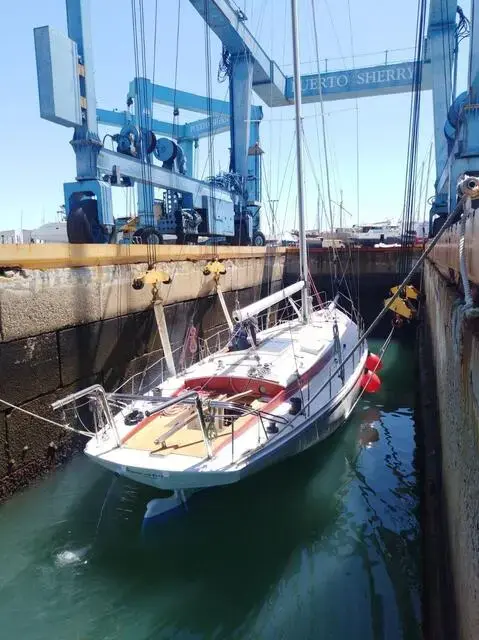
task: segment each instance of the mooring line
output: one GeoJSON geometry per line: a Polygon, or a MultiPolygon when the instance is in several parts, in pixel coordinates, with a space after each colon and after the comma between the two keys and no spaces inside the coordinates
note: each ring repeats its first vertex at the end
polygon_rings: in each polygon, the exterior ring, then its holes
{"type": "Polygon", "coordinates": [[[50,424],[54,426],[75,432],[89,437],[93,434],[79,430],[67,424],[62,424],[47,418],[18,406],[5,400],[0,397],[0,402],[10,407],[15,410],[22,412],[34,418],[50,424]]]}

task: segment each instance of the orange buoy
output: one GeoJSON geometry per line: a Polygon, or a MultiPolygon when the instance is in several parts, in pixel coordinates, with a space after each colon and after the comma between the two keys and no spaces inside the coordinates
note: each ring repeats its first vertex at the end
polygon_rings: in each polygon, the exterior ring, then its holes
{"type": "Polygon", "coordinates": [[[366,361],[365,365],[367,369],[374,372],[376,371],[380,371],[382,368],[382,363],[381,358],[377,355],[373,353],[369,353],[366,361]]]}
{"type": "Polygon", "coordinates": [[[371,371],[368,371],[362,375],[361,380],[361,387],[366,391],[371,393],[375,393],[380,390],[381,384],[381,380],[376,374],[371,371]]]}

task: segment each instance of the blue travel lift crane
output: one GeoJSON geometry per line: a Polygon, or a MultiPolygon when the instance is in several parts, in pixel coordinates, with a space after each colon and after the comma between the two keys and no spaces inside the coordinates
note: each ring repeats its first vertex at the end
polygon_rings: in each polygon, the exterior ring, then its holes
{"type": "MultiPolygon", "coordinates": [[[[65,205],[68,221],[80,209],[87,212],[81,223],[88,224],[88,215],[99,223],[88,229],[90,241],[107,242],[115,226],[112,208],[111,188],[138,185],[138,217],[134,226],[135,241],[160,242],[164,234],[175,233],[180,241],[196,241],[199,235],[226,239],[228,243],[263,244],[265,239],[259,231],[261,199],[261,174],[259,130],[263,110],[250,104],[253,90],[268,107],[288,106],[294,103],[292,78],[286,77],[275,62],[270,59],[247,28],[245,14],[227,0],[189,0],[221,41],[229,79],[230,102],[213,100],[153,84],[148,78],[136,77],[131,84],[125,113],[97,110],[88,0],[66,0],[68,37],[46,26],[34,30],[41,117],[74,129],[72,144],[76,157],[77,176],[75,182],[64,184],[65,205]],[[193,169],[194,147],[203,136],[229,129],[231,137],[230,171],[205,181],[194,179],[193,169]],[[151,118],[155,102],[202,113],[209,116],[194,123],[174,126],[151,118]],[[121,128],[113,137],[116,151],[107,150],[98,136],[98,122],[121,128]],[[159,218],[154,219],[154,187],[165,190],[159,218]],[[163,165],[153,164],[153,156],[163,165]]],[[[303,101],[335,100],[407,92],[420,83],[421,89],[433,89],[436,166],[436,194],[430,215],[431,227],[436,216],[441,219],[454,203],[456,176],[466,171],[475,175],[478,153],[477,86],[479,82],[477,40],[473,31],[479,18],[473,1],[471,54],[467,95],[456,99],[453,79],[458,47],[458,32],[456,18],[460,11],[453,0],[431,0],[424,60],[388,64],[376,66],[301,76],[303,101]]]]}
{"type": "Polygon", "coordinates": [[[72,144],[76,157],[77,176],[75,182],[64,184],[65,207],[68,227],[76,241],[108,242],[115,228],[111,191],[112,187],[130,187],[138,183],[138,215],[134,233],[135,241],[158,244],[164,234],[175,234],[179,241],[197,241],[199,235],[224,238],[231,243],[264,245],[265,239],[259,228],[261,197],[261,173],[259,131],[262,109],[251,105],[251,83],[254,63],[250,52],[228,38],[224,38],[230,53],[230,102],[214,100],[155,85],[147,78],[136,77],[130,85],[126,114],[97,110],[96,103],[88,0],[66,0],[68,37],[48,27],[34,29],[41,117],[74,129],[72,144]],[[231,122],[231,148],[230,171],[202,182],[192,176],[193,147],[200,138],[225,128],[231,122]],[[176,127],[151,119],[154,103],[160,103],[208,114],[208,119],[176,127]],[[120,132],[112,136],[117,150],[106,150],[98,135],[98,121],[121,126],[120,132]],[[155,221],[154,187],[164,189],[165,197],[158,208],[162,212],[155,221]],[[162,162],[161,166],[153,163],[152,155],[162,162]]]}

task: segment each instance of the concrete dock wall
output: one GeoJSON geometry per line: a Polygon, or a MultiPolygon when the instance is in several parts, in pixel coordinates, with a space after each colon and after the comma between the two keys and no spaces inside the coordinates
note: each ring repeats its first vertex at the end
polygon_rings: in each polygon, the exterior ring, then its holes
{"type": "MultiPolygon", "coordinates": [[[[136,292],[132,287],[133,279],[147,268],[146,264],[129,264],[41,270],[4,270],[12,277],[2,277],[0,284],[0,338],[4,342],[63,328],[134,313],[146,309],[151,301],[151,286],[136,292]]],[[[203,268],[208,264],[208,260],[190,261],[183,260],[174,262],[159,262],[155,268],[168,274],[173,282],[169,285],[160,285],[160,293],[165,305],[211,295],[215,289],[214,277],[203,275],[203,268]]],[[[227,273],[221,277],[221,286],[225,292],[257,286],[264,282],[281,280],[283,276],[285,254],[272,255],[256,258],[229,259],[222,261],[227,273]]]]}
{"type": "MultiPolygon", "coordinates": [[[[437,389],[439,433],[442,462],[440,486],[431,487],[431,491],[440,491],[444,506],[453,588],[460,640],[474,640],[479,638],[479,403],[479,320],[465,320],[457,289],[442,276],[431,262],[425,265],[424,284],[426,299],[427,330],[432,352],[437,389]]],[[[432,450],[425,454],[434,457],[439,452],[432,450]]]]}

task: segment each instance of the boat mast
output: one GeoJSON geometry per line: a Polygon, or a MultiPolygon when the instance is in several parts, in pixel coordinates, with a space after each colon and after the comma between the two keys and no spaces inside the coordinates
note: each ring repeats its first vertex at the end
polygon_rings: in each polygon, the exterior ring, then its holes
{"type": "Polygon", "coordinates": [[[293,58],[293,70],[294,86],[296,133],[297,169],[298,204],[299,214],[299,255],[300,279],[305,282],[305,286],[302,290],[301,295],[301,309],[302,319],[305,324],[308,321],[309,295],[307,257],[307,249],[305,229],[303,165],[302,122],[301,108],[302,104],[301,81],[299,66],[298,18],[297,9],[297,0],[291,0],[292,30],[293,58]]]}

